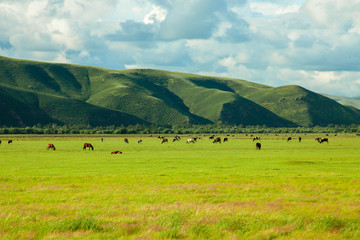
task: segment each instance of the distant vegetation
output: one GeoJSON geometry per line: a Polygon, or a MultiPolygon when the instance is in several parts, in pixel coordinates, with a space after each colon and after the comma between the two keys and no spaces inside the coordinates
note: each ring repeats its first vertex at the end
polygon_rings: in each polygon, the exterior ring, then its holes
{"type": "Polygon", "coordinates": [[[92,67],[63,64],[45,63],[0,57],[0,126],[17,127],[31,127],[37,124],[55,124],[63,126],[85,125],[92,128],[100,126],[121,126],[142,125],[163,127],[186,126],[191,128],[195,125],[216,125],[220,123],[224,125],[237,126],[298,127],[328,126],[330,124],[343,125],[360,124],[360,110],[353,107],[344,106],[331,99],[298,86],[292,86],[272,87],[243,80],[215,77],[148,69],[126,70],[112,70],[92,67]]]}
{"type": "Polygon", "coordinates": [[[31,127],[4,127],[0,128],[0,134],[140,134],[144,135],[155,134],[210,134],[208,133],[217,134],[240,134],[263,133],[273,133],[277,134],[286,133],[360,133],[360,125],[353,124],[348,126],[344,125],[331,125],[324,127],[319,126],[311,127],[277,127],[272,128],[264,126],[233,126],[220,124],[204,125],[180,126],[170,126],[144,125],[116,126],[103,126],[93,128],[89,126],[63,126],[54,124],[52,125],[38,125],[31,127]]]}

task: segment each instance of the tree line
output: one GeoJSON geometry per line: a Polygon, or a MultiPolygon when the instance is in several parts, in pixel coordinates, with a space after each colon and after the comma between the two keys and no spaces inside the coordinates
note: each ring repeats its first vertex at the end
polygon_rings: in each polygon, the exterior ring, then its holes
{"type": "Polygon", "coordinates": [[[237,134],[260,133],[272,133],[276,134],[287,133],[360,133],[360,125],[353,124],[349,125],[339,125],[331,124],[327,126],[299,127],[276,127],[258,126],[226,125],[219,123],[218,124],[200,125],[174,126],[143,125],[115,126],[96,126],[98,127],[79,125],[64,125],[50,124],[44,125],[38,124],[31,127],[5,127],[7,126],[0,127],[0,134],[237,134]]]}

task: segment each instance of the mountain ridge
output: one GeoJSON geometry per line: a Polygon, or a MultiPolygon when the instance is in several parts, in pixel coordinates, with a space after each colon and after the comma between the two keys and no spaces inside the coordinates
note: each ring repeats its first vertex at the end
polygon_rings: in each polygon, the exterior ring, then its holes
{"type": "Polygon", "coordinates": [[[0,56],[0,90],[1,96],[0,112],[2,116],[0,120],[0,125],[13,126],[30,126],[37,121],[41,123],[52,123],[76,125],[81,124],[95,126],[149,124],[164,125],[211,124],[220,122],[231,125],[265,125],[271,127],[284,127],[309,126],[335,124],[360,124],[360,111],[340,104],[333,100],[299,86],[292,85],[277,87],[273,87],[240,79],[205,76],[193,74],[151,69],[114,70],[88,66],[42,62],[14,59],[0,56]]]}

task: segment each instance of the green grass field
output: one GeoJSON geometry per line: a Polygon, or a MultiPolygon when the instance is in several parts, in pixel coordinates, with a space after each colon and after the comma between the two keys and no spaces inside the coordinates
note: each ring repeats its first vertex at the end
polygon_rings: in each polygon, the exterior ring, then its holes
{"type": "Polygon", "coordinates": [[[124,136],[104,136],[104,142],[100,142],[101,136],[0,136],[0,228],[0,239],[63,239],[67,238],[90,239],[284,239],[360,239],[360,137],[353,135],[331,134],[328,143],[320,144],[314,141],[315,135],[304,135],[301,144],[296,140],[286,141],[287,136],[261,135],[262,150],[257,150],[250,136],[240,135],[230,136],[228,143],[214,144],[207,136],[195,144],[185,144],[187,136],[183,136],[180,142],[173,142],[169,135],[169,143],[163,144],[154,136],[128,136],[130,144],[123,143],[124,136]],[[93,143],[94,151],[82,150],[83,142],[93,143]],[[45,150],[48,143],[56,145],[56,151],[45,150]],[[121,150],[123,155],[111,155],[114,150],[121,150]],[[143,139],[143,144],[136,144],[139,138],[143,139]],[[12,138],[13,143],[8,145],[6,140],[12,138]]]}

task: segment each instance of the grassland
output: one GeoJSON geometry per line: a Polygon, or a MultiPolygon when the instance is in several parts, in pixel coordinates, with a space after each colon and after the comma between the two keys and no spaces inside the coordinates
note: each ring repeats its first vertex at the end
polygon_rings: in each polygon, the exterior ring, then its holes
{"type": "Polygon", "coordinates": [[[320,144],[314,141],[314,135],[302,135],[303,141],[286,141],[287,136],[261,135],[262,150],[257,150],[250,136],[241,135],[231,136],[228,143],[214,144],[206,136],[196,144],[186,144],[187,135],[179,142],[160,144],[159,138],[147,136],[128,136],[130,144],[123,143],[124,136],[104,136],[104,142],[100,142],[101,136],[1,136],[0,159],[0,239],[62,239],[66,238],[91,239],[310,239],[360,239],[360,148],[360,137],[353,135],[329,136],[329,143],[320,144]],[[82,150],[83,142],[91,142],[95,147],[94,151],[82,150]],[[46,151],[47,143],[54,143],[57,151],[46,151]],[[113,155],[109,152],[121,149],[123,155],[113,155]],[[8,145],[5,140],[12,138],[14,143],[8,145]],[[142,137],[143,144],[136,143],[142,137]]]}

